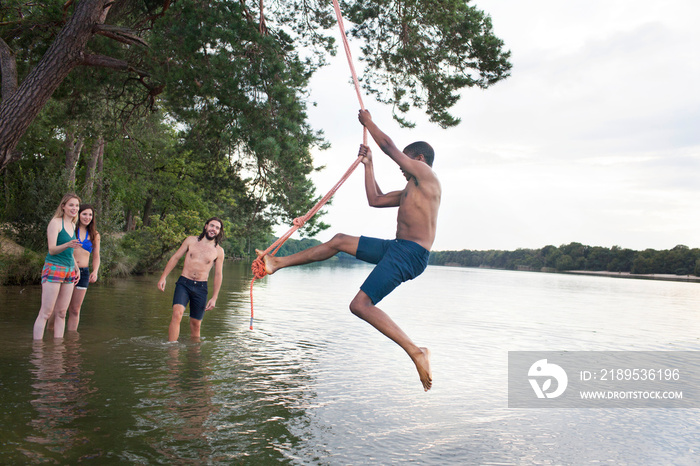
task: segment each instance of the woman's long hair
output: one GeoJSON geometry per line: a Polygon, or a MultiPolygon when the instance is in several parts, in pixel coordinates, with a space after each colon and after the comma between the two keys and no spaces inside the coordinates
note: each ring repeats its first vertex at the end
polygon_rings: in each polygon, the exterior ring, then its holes
{"type": "MultiPolygon", "coordinates": [[[[63,197],[59,205],[54,214],[53,218],[58,218],[63,217],[64,213],[63,209],[68,202],[72,199],[77,199],[79,203],[81,202],[80,198],[76,194],[72,193],[66,193],[63,197]]],[[[71,221],[76,225],[78,216],[71,221]]]]}
{"type": "Polygon", "coordinates": [[[223,240],[224,236],[224,229],[223,222],[220,218],[216,217],[212,217],[207,220],[204,227],[202,231],[198,237],[199,242],[206,234],[206,228],[208,224],[212,221],[216,221],[220,223],[221,227],[220,231],[214,239],[216,246],[223,240]]]}
{"type": "Polygon", "coordinates": [[[93,216],[91,222],[86,226],[90,240],[93,241],[98,234],[95,224],[96,213],[94,207],[90,204],[81,204],[79,209],[78,218],[78,227],[80,226],[80,222],[79,218],[81,213],[86,210],[92,210],[93,216]]]}

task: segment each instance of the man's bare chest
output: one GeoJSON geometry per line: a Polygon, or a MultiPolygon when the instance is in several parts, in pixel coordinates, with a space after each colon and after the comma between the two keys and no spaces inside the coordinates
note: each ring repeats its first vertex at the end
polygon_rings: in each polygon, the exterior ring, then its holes
{"type": "Polygon", "coordinates": [[[188,253],[188,257],[191,261],[208,264],[212,262],[216,259],[217,255],[216,248],[211,246],[205,245],[198,245],[189,248],[188,253]]]}

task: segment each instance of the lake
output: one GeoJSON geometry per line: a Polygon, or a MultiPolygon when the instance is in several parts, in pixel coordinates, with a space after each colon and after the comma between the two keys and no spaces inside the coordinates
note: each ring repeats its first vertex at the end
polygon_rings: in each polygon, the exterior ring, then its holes
{"type": "Polygon", "coordinates": [[[186,315],[178,343],[166,343],[176,272],[171,273],[165,293],[156,290],[157,276],[139,276],[90,287],[86,296],[78,333],[56,341],[48,334],[41,343],[32,341],[32,326],[40,305],[40,286],[0,287],[0,369],[1,463],[190,464],[307,464],[311,465],[448,464],[518,465],[523,464],[698,464],[700,456],[700,411],[696,409],[514,409],[508,407],[508,351],[700,351],[700,284],[431,266],[422,276],[401,286],[380,305],[419,344],[432,350],[433,389],[424,393],[411,361],[400,348],[350,313],[347,306],[371,268],[365,264],[318,264],[286,269],[255,283],[255,329],[249,330],[249,263],[230,262],[225,265],[223,286],[216,308],[204,316],[201,342],[190,341],[186,315]]]}

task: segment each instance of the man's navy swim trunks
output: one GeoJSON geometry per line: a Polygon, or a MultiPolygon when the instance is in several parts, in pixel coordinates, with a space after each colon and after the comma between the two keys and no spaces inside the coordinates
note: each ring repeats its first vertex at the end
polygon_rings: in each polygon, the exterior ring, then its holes
{"type": "Polygon", "coordinates": [[[204,316],[208,290],[207,285],[207,281],[194,281],[181,275],[176,283],[173,299],[173,305],[178,304],[187,307],[188,301],[190,304],[190,317],[198,320],[202,320],[204,316]]]}

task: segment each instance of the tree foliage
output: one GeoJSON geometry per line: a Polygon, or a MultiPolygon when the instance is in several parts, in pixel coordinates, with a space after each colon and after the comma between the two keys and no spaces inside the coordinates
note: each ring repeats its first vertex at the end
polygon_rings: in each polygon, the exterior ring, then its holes
{"type": "Polygon", "coordinates": [[[365,89],[378,96],[380,101],[393,105],[396,118],[407,126],[411,124],[401,117],[413,107],[424,109],[432,121],[443,127],[456,126],[460,120],[449,113],[460,97],[458,91],[466,87],[486,88],[507,76],[511,67],[509,62],[510,52],[503,51],[503,42],[494,35],[490,17],[464,0],[441,0],[428,2],[421,0],[379,0],[371,2],[355,2],[349,5],[349,17],[356,25],[352,32],[354,36],[363,39],[363,58],[367,65],[365,72],[365,89]]]}
{"type": "MultiPolygon", "coordinates": [[[[310,151],[329,147],[321,132],[310,127],[307,118],[310,77],[335,52],[335,20],[330,2],[315,0],[236,1],[162,0],[48,0],[44,2],[5,0],[0,3],[0,166],[5,204],[0,211],[0,220],[13,231],[30,228],[32,246],[37,246],[54,205],[66,190],[75,190],[97,206],[102,229],[147,235],[147,230],[185,211],[197,211],[202,219],[215,214],[230,222],[229,257],[250,252],[252,243],[268,238],[274,222],[288,223],[308,210],[319,198],[309,176],[316,169],[310,151]]],[[[410,125],[404,114],[414,107],[424,111],[441,126],[453,126],[460,120],[450,113],[463,87],[487,87],[510,74],[509,54],[493,33],[489,16],[462,0],[396,0],[375,2],[343,1],[342,8],[351,26],[348,32],[362,44],[365,64],[363,85],[381,101],[393,104],[397,120],[410,125]]],[[[310,236],[327,227],[318,216],[306,224],[302,232],[310,236]]]]}
{"type": "Polygon", "coordinates": [[[546,270],[567,271],[572,270],[593,271],[626,272],[633,274],[649,274],[700,275],[700,249],[679,245],[670,250],[660,250],[647,249],[641,252],[615,246],[608,248],[597,246],[587,246],[580,243],[571,243],[557,247],[549,245],[539,249],[519,249],[512,251],[491,250],[487,251],[464,250],[460,251],[439,251],[431,252],[430,265],[450,265],[470,267],[485,267],[512,270],[530,270],[535,271],[546,270]]]}

